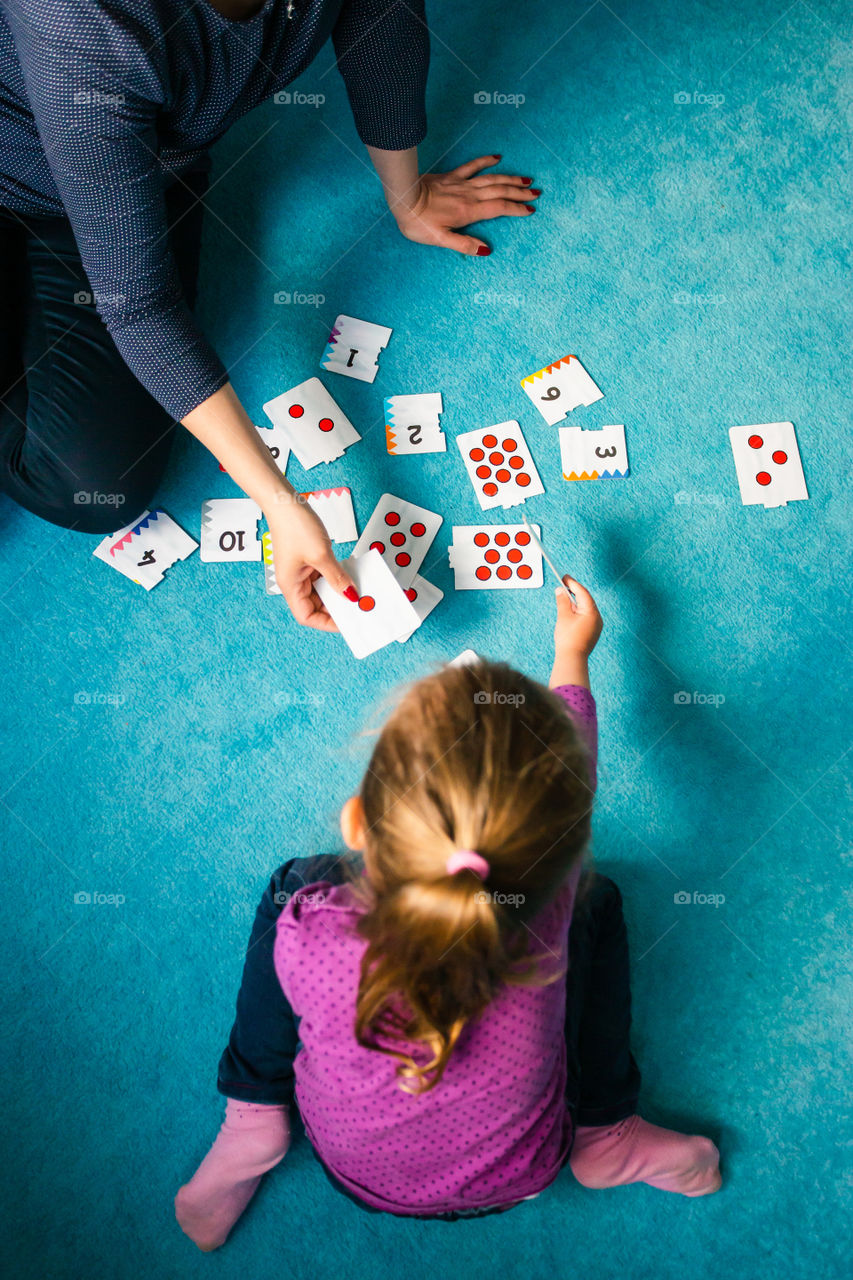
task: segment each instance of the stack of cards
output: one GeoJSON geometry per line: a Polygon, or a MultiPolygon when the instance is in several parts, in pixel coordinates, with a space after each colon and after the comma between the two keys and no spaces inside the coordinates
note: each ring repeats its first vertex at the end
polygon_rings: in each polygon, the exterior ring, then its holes
{"type": "Polygon", "coordinates": [[[373,383],[378,369],[378,357],[381,349],[387,346],[392,333],[392,329],[339,314],[320,362],[323,369],[363,381],[373,383]]]}
{"type": "MultiPolygon", "coordinates": [[[[405,589],[404,593],[407,599],[414,606],[418,619],[418,627],[422,624],[425,619],[444,597],[444,593],[434,585],[419,575],[416,575],[411,585],[405,589]]],[[[413,632],[409,632],[406,636],[399,639],[400,644],[408,640],[413,632]]]]}
{"type": "Polygon", "coordinates": [[[559,428],[559,434],[563,478],[570,481],[591,480],[602,478],[624,478],[630,474],[626,448],[624,424],[605,426],[597,430],[585,430],[573,427],[559,428]]]}
{"type": "MultiPolygon", "coordinates": [[[[533,538],[523,525],[489,525],[485,526],[453,526],[453,542],[449,550],[450,565],[454,572],[456,590],[485,589],[537,588],[543,585],[542,555],[533,538]]],[[[538,525],[530,525],[538,539],[542,533],[538,525]]]]}
{"type": "Polygon", "coordinates": [[[440,428],[440,415],[443,410],[441,393],[425,393],[390,397],[385,399],[386,442],[388,454],[404,454],[440,452],[446,451],[446,438],[440,428]]]}
{"type": "Polygon", "coordinates": [[[394,641],[406,639],[419,625],[420,621],[415,607],[406,597],[405,593],[378,551],[369,550],[359,557],[353,556],[343,563],[342,568],[352,577],[359,595],[357,603],[351,602],[337,592],[322,578],[317,578],[316,591],[355,657],[361,659],[394,641]]]}
{"type": "Polygon", "coordinates": [[[269,595],[283,595],[276,579],[273,557],[272,534],[267,530],[261,535],[262,559],[263,559],[265,592],[269,595]]]}
{"type": "Polygon", "coordinates": [[[178,560],[187,558],[199,545],[163,511],[159,509],[145,512],[135,521],[103,539],[93,551],[93,555],[149,591],[163,579],[166,570],[178,560]]]}
{"type": "Polygon", "coordinates": [[[808,496],[793,423],[788,422],[732,427],[729,433],[743,505],[763,504],[766,508],[785,505],[792,500],[807,500],[808,496]]]}
{"type": "Polygon", "coordinates": [[[549,425],[554,425],[579,405],[588,405],[602,398],[603,394],[583,367],[575,355],[569,355],[522,379],[521,386],[549,425]]]}
{"type": "Polygon", "coordinates": [[[493,427],[461,434],[455,437],[482,510],[498,507],[508,508],[524,501],[527,497],[542,494],[544,489],[517,421],[509,421],[493,427]]]}
{"type": "Polygon", "coordinates": [[[261,560],[261,546],[256,528],[261,515],[260,507],[249,498],[234,499],[217,499],[204,501],[201,511],[201,544],[200,557],[204,562],[255,561],[261,560]]]}
{"type": "Polygon", "coordinates": [[[313,377],[266,403],[263,408],[284,440],[289,444],[303,468],[307,470],[321,463],[328,463],[342,456],[346,448],[360,439],[360,435],[340,409],[318,378],[313,377]]]}

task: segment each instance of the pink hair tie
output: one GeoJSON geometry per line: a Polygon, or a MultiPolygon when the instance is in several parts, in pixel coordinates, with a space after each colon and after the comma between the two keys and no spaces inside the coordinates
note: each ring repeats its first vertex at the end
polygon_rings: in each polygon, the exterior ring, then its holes
{"type": "Polygon", "coordinates": [[[448,858],[446,864],[446,873],[450,876],[454,875],[465,868],[472,871],[484,881],[489,872],[489,864],[479,853],[471,849],[460,849],[453,852],[448,858]]]}

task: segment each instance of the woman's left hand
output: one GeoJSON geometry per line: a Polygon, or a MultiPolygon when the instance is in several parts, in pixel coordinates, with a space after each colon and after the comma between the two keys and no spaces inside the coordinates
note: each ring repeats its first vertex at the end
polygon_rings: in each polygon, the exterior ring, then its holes
{"type": "Polygon", "coordinates": [[[492,251],[483,241],[474,236],[459,234],[456,229],[474,223],[503,216],[528,217],[535,211],[531,202],[542,193],[530,187],[531,178],[482,172],[500,161],[501,156],[485,156],[461,165],[445,174],[422,174],[408,199],[396,203],[392,209],[400,230],[408,239],[420,243],[453,249],[464,254],[486,256],[492,251]]]}

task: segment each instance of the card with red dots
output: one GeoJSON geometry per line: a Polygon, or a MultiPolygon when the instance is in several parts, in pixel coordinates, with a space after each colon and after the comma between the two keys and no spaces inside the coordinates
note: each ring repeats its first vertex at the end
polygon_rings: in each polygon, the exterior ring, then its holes
{"type": "Polygon", "coordinates": [[[766,508],[784,505],[789,501],[809,499],[797,444],[794,425],[789,422],[732,427],[729,433],[743,505],[763,504],[766,508]]]}
{"type": "Polygon", "coordinates": [[[541,494],[545,491],[517,421],[509,421],[496,426],[461,434],[455,437],[482,510],[498,507],[508,508],[519,504],[531,496],[541,494]]]}
{"type": "MultiPolygon", "coordinates": [[[[453,543],[449,550],[450,565],[454,572],[456,590],[485,589],[531,589],[543,586],[542,556],[534,539],[524,525],[453,526],[453,543]]],[[[542,538],[539,525],[530,525],[537,538],[542,538]]]]}
{"type": "Polygon", "coordinates": [[[550,426],[565,418],[566,414],[581,405],[589,405],[602,398],[603,394],[575,355],[569,355],[522,379],[521,386],[550,426]]]}
{"type": "Polygon", "coordinates": [[[403,588],[411,585],[442,523],[440,515],[385,492],[380,499],[353,551],[355,557],[361,556],[369,549],[377,549],[403,588]]]}
{"type": "Polygon", "coordinates": [[[257,561],[262,559],[261,544],[257,534],[257,525],[262,513],[260,507],[249,498],[210,500],[203,502],[201,512],[201,534],[200,557],[204,562],[247,561],[257,561]]]}
{"type": "Polygon", "coordinates": [[[363,381],[372,383],[376,377],[379,353],[390,341],[392,329],[345,315],[338,315],[320,363],[323,369],[363,381]]]}
{"type": "MultiPolygon", "coordinates": [[[[411,585],[405,589],[406,598],[412,603],[418,616],[418,625],[420,626],[426,618],[444,597],[444,593],[437,587],[419,575],[416,575],[411,585]]],[[[409,639],[412,632],[405,636],[398,639],[401,644],[409,639]]]]}
{"type": "Polygon", "coordinates": [[[355,657],[361,659],[396,640],[407,638],[420,624],[416,610],[378,551],[369,549],[360,557],[352,556],[341,565],[354,581],[360,599],[353,603],[332,589],[323,577],[316,579],[315,589],[355,657]]]}
{"type": "Polygon", "coordinates": [[[388,453],[396,455],[419,453],[446,452],[446,438],[440,428],[440,416],[443,411],[442,393],[420,393],[385,398],[386,444],[388,453]]]}
{"type": "Polygon", "coordinates": [[[346,448],[362,438],[318,378],[314,376],[263,405],[264,410],[280,433],[289,444],[303,468],[307,470],[322,462],[328,463],[342,456],[346,448]]]}

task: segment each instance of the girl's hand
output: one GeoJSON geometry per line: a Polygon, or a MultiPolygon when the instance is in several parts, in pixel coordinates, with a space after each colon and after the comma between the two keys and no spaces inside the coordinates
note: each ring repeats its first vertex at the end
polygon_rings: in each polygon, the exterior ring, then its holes
{"type": "Polygon", "coordinates": [[[319,517],[295,495],[281,494],[279,503],[265,513],[272,537],[273,557],[277,582],[296,621],[302,625],[327,631],[338,630],[314,589],[315,580],[322,575],[335,590],[353,600],[358,598],[352,579],[342,569],[333,552],[330,540],[319,517]]]}
{"type": "Polygon", "coordinates": [[[453,249],[463,254],[485,256],[492,251],[483,241],[473,236],[458,234],[456,228],[502,216],[529,217],[535,210],[530,202],[542,193],[530,187],[532,179],[514,175],[488,174],[481,172],[499,161],[501,156],[485,156],[461,165],[445,174],[422,174],[405,199],[392,203],[392,210],[403,235],[415,242],[453,249]]]}
{"type": "Polygon", "coordinates": [[[589,688],[588,659],[596,644],[602,631],[603,621],[594,600],[586,588],[566,574],[563,579],[575,599],[559,588],[556,589],[557,617],[554,634],[555,656],[554,665],[549,683],[551,688],[566,684],[574,684],[589,688]]]}

